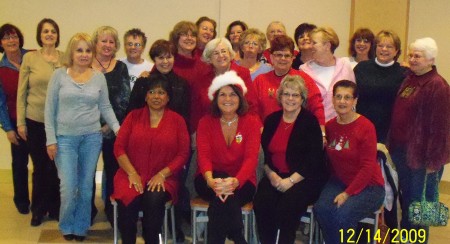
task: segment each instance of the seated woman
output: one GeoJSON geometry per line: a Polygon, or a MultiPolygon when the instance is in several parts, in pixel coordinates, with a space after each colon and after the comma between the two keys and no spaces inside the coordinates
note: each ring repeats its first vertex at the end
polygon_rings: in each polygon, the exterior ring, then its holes
{"type": "Polygon", "coordinates": [[[322,133],[317,118],[305,108],[308,91],[303,80],[300,76],[287,76],[283,79],[277,92],[277,99],[283,109],[270,114],[265,121],[261,141],[265,157],[265,174],[258,186],[258,190],[255,196],[254,203],[258,233],[261,243],[276,243],[277,231],[280,230],[278,243],[294,243],[295,237],[301,215],[305,213],[309,205],[316,201],[326,180],[326,169],[323,157],[322,133]]]}
{"type": "Polygon", "coordinates": [[[252,200],[256,187],[256,170],[260,140],[260,134],[261,124],[257,116],[247,112],[247,105],[244,95],[247,91],[244,81],[233,71],[229,71],[215,78],[208,90],[208,96],[211,101],[211,114],[203,117],[199,123],[197,133],[198,167],[197,175],[195,179],[195,189],[200,196],[209,202],[208,215],[209,219],[207,227],[207,238],[210,243],[224,243],[226,237],[237,243],[246,243],[242,233],[243,227],[241,207],[252,200]]]}
{"type": "Polygon", "coordinates": [[[328,182],[325,186],[318,200],[314,205],[314,213],[323,233],[326,243],[342,243],[341,240],[347,240],[349,231],[356,228],[359,221],[370,215],[381,207],[385,196],[384,181],[382,177],[381,170],[376,161],[377,153],[377,143],[374,125],[365,117],[355,112],[355,108],[358,97],[358,91],[355,83],[347,80],[340,80],[333,87],[333,104],[338,116],[326,123],[327,143],[326,150],[330,165],[332,174],[328,182]],[[343,233],[339,232],[342,228],[343,233]]]}
{"type": "Polygon", "coordinates": [[[146,243],[158,243],[158,238],[163,222],[165,203],[170,200],[177,202],[178,174],[186,162],[189,155],[189,136],[184,119],[178,114],[166,108],[172,93],[169,81],[163,75],[155,74],[148,77],[146,100],[147,106],[130,112],[123,123],[114,146],[114,153],[119,163],[120,168],[117,172],[114,179],[114,193],[111,197],[118,200],[119,213],[118,220],[123,244],[136,243],[136,238],[138,214],[141,209],[145,212],[142,222],[144,230],[143,235],[146,243]]]}

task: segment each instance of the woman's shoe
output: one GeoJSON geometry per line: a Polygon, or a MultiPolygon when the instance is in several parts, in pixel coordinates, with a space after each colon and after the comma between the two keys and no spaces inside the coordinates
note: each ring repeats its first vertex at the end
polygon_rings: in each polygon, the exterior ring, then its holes
{"type": "Polygon", "coordinates": [[[74,235],[74,239],[78,242],[83,242],[85,240],[86,236],[84,236],[74,235]]]}
{"type": "Polygon", "coordinates": [[[66,241],[70,241],[74,239],[75,236],[72,234],[66,234],[68,235],[63,235],[63,236],[66,241]]]}
{"type": "Polygon", "coordinates": [[[38,226],[42,224],[42,218],[44,217],[37,215],[33,214],[30,225],[35,227],[38,226]]]}

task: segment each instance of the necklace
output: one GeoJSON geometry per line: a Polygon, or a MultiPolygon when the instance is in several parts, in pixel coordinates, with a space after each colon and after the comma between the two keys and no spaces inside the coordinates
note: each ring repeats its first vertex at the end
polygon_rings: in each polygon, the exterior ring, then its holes
{"type": "Polygon", "coordinates": [[[220,121],[224,123],[228,126],[230,127],[233,123],[237,121],[238,117],[239,116],[234,116],[236,117],[231,120],[232,121],[227,121],[222,118],[220,118],[220,121]]]}
{"type": "Polygon", "coordinates": [[[112,59],[112,58],[110,59],[107,67],[104,67],[101,62],[96,58],[98,57],[95,57],[95,58],[99,64],[102,68],[102,73],[107,73],[105,72],[109,69],[112,59]]]}

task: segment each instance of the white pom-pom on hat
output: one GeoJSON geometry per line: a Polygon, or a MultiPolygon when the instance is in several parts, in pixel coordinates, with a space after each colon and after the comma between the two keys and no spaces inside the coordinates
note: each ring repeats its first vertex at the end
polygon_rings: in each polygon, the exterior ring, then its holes
{"type": "Polygon", "coordinates": [[[208,90],[208,96],[211,101],[214,99],[214,94],[221,88],[228,85],[237,85],[242,91],[244,96],[247,92],[247,88],[243,80],[239,77],[235,71],[227,71],[227,72],[214,78],[208,90]]]}

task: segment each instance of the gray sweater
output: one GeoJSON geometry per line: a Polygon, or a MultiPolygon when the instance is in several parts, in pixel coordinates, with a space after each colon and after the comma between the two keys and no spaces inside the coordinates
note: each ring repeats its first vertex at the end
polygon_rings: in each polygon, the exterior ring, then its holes
{"type": "Polygon", "coordinates": [[[97,71],[93,71],[93,75],[90,80],[83,84],[77,84],[67,73],[67,68],[63,67],[54,72],[48,86],[45,110],[45,128],[47,140],[46,145],[57,144],[56,136],[61,135],[68,135],[72,136],[83,135],[98,132],[100,131],[100,114],[104,118],[107,123],[114,132],[118,131],[120,126],[114,114],[109,100],[106,80],[103,74],[97,71]]]}

